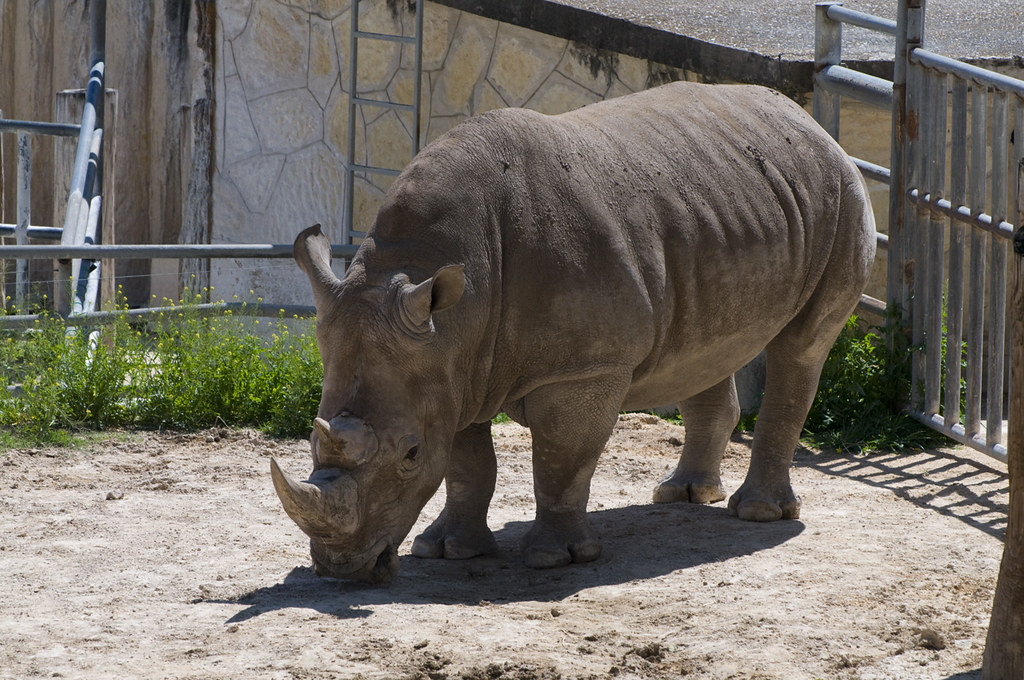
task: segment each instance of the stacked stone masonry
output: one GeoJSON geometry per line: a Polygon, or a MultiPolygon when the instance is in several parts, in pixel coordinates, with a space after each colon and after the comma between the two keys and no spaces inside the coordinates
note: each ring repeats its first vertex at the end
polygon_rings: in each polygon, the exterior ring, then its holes
{"type": "MultiPolygon", "coordinates": [[[[216,167],[214,181],[213,242],[289,242],[300,229],[319,221],[334,241],[340,242],[347,146],[351,7],[347,0],[223,0],[218,3],[216,167]]],[[[601,51],[579,43],[427,2],[425,6],[422,64],[422,144],[431,141],[471,115],[510,105],[556,114],[672,80],[696,78],[695,74],[618,53],[601,51]]],[[[357,78],[359,96],[410,104],[415,90],[413,46],[360,39],[357,78]]],[[[357,108],[355,161],[382,167],[401,169],[412,157],[411,114],[364,105],[357,108]]],[[[219,292],[258,290],[266,300],[283,303],[308,301],[305,281],[292,263],[283,260],[257,266],[247,261],[213,261],[212,283],[219,292]]],[[[363,0],[359,4],[360,30],[413,35],[414,9],[407,0],[363,0]]],[[[354,229],[367,230],[392,179],[385,175],[370,175],[355,182],[354,229]]]]}

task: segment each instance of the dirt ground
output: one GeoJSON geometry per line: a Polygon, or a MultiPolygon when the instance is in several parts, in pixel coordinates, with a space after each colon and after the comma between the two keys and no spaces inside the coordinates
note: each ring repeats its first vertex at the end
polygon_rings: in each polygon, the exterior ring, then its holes
{"type": "MultiPolygon", "coordinates": [[[[403,678],[517,680],[596,678],[958,678],[978,678],[1005,523],[1007,481],[1002,466],[967,453],[964,459],[945,452],[859,456],[799,450],[793,472],[794,485],[804,502],[801,520],[754,525],[731,517],[723,505],[651,505],[650,494],[657,481],[674,463],[685,431],[649,415],[623,416],[595,475],[590,504],[592,522],[604,541],[604,555],[594,563],[546,571],[527,570],[516,548],[533,514],[528,432],[512,424],[495,427],[500,479],[489,519],[502,551],[498,556],[461,562],[420,560],[409,555],[409,543],[444,504],[441,493],[431,501],[401,550],[401,571],[390,588],[369,587],[314,576],[306,541],[280,508],[268,474],[270,455],[297,476],[309,473],[308,443],[274,441],[246,431],[116,436],[78,450],[7,450],[0,458],[0,678],[403,678]]],[[[750,440],[736,438],[723,465],[727,492],[737,489],[746,470],[750,440]]]]}

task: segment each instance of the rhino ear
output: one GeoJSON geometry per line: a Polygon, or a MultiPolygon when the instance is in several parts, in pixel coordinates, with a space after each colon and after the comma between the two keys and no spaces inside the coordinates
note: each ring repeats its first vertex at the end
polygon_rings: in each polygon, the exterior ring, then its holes
{"type": "Polygon", "coordinates": [[[431,314],[449,308],[458,302],[464,293],[466,282],[463,265],[450,265],[441,268],[429,279],[420,284],[407,286],[400,295],[399,308],[403,318],[412,329],[419,329],[429,325],[431,314]]]}
{"type": "Polygon", "coordinates": [[[295,259],[301,269],[305,272],[311,283],[317,308],[322,310],[326,303],[332,296],[340,282],[331,269],[331,246],[330,241],[322,231],[320,223],[302,231],[295,240],[293,251],[295,259]]]}

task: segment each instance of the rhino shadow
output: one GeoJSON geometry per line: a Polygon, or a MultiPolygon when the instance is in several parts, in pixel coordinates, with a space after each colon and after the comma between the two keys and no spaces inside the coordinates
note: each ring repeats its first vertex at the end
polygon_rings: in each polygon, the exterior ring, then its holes
{"type": "Polygon", "coordinates": [[[731,516],[726,507],[685,504],[652,504],[594,511],[587,513],[604,546],[601,558],[593,562],[546,570],[532,570],[523,564],[518,545],[532,522],[511,522],[494,532],[500,551],[495,555],[459,561],[418,559],[408,554],[402,555],[400,571],[390,586],[382,587],[316,576],[310,566],[295,567],[280,583],[251,591],[237,598],[214,602],[250,605],[226,621],[234,624],[274,610],[304,608],[343,618],[369,617],[375,604],[471,604],[522,601],[558,601],[589,588],[625,584],[635,580],[648,579],[773,548],[801,534],[805,527],[801,521],[747,522],[731,516]]]}

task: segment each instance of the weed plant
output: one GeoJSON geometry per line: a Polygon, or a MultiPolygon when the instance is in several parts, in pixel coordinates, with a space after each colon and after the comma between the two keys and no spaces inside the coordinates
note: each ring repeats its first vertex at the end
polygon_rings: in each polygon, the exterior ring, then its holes
{"type": "MultiPolygon", "coordinates": [[[[324,372],[313,334],[291,330],[305,321],[279,319],[270,323],[267,332],[255,332],[262,322],[244,313],[205,317],[197,308],[203,294],[170,305],[172,310],[151,323],[135,323],[125,314],[108,326],[68,330],[60,317],[45,317],[26,332],[0,331],[0,379],[7,385],[20,385],[20,396],[0,389],[0,446],[13,438],[33,443],[68,444],[72,433],[107,428],[156,428],[195,429],[220,424],[257,427],[276,437],[305,437],[316,414],[324,372]]],[[[805,424],[804,438],[810,445],[845,450],[897,450],[926,447],[946,440],[905,415],[905,403],[910,391],[910,346],[903,333],[895,333],[896,346],[888,347],[882,329],[866,326],[853,316],[839,336],[823,368],[816,397],[805,424]]],[[[757,414],[745,414],[739,429],[753,429],[757,414]]]]}
{"type": "Polygon", "coordinates": [[[27,332],[4,332],[0,337],[0,377],[6,385],[21,385],[18,397],[7,390],[0,391],[0,427],[15,437],[37,443],[68,443],[69,432],[116,427],[193,429],[221,424],[256,427],[278,437],[305,437],[316,412],[322,381],[322,365],[313,335],[291,329],[309,322],[280,319],[271,322],[267,333],[254,332],[262,322],[244,313],[204,317],[195,306],[203,297],[198,294],[187,301],[171,304],[172,310],[149,324],[134,323],[124,314],[112,324],[95,329],[67,329],[61,318],[45,317],[27,332]]]}
{"type": "MultiPolygon", "coordinates": [[[[857,452],[876,450],[895,451],[924,448],[949,442],[943,435],[922,425],[905,413],[910,393],[912,348],[896,317],[889,321],[894,324],[893,345],[887,345],[884,328],[866,325],[855,316],[850,318],[834,344],[823,367],[815,399],[805,422],[802,439],[812,446],[857,452]]],[[[745,414],[740,423],[740,429],[753,429],[757,414],[745,414]]]]}

